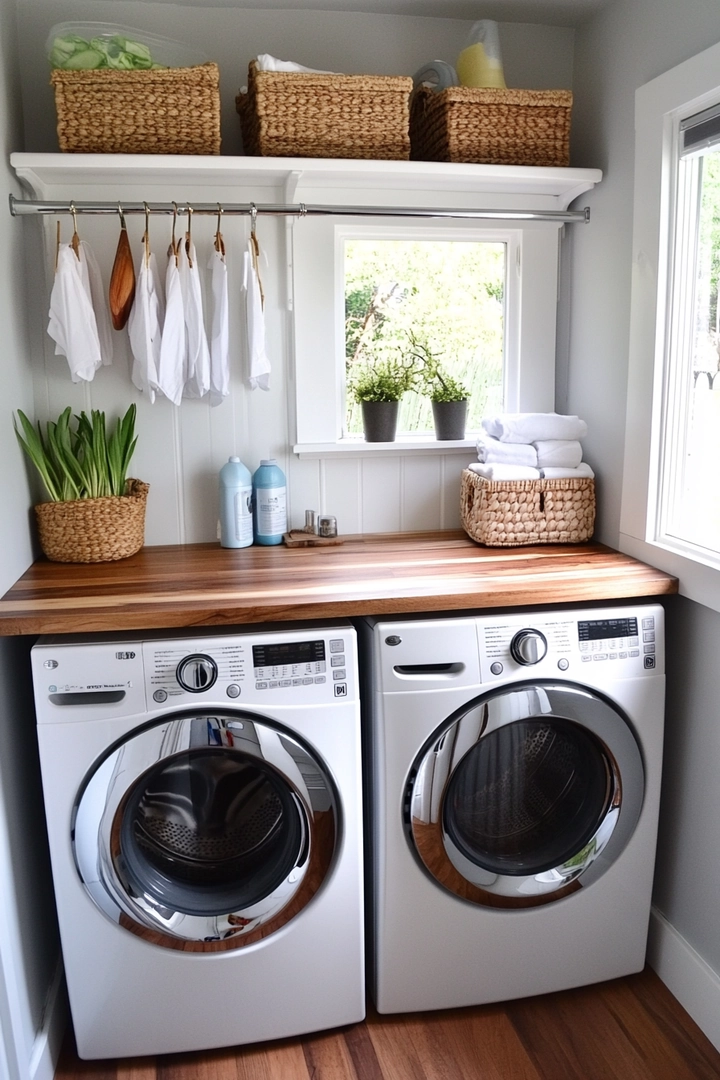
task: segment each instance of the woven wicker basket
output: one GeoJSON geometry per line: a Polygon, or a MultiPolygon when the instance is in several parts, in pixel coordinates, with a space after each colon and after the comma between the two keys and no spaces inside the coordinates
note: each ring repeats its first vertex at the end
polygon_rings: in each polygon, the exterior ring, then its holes
{"type": "Polygon", "coordinates": [[[135,479],[128,479],[126,495],[77,500],[65,502],[45,502],[35,507],[40,542],[45,555],[52,561],[74,563],[90,563],[112,561],[125,558],[137,552],[143,546],[146,504],[149,485],[135,479]]]}
{"type": "Polygon", "coordinates": [[[80,153],[197,154],[220,154],[220,117],[219,70],[216,64],[208,63],[192,67],[134,71],[102,70],[80,71],[52,70],[51,79],[55,94],[59,146],[61,151],[80,153]]]}
{"type": "Polygon", "coordinates": [[[409,100],[413,79],[397,76],[354,76],[260,71],[252,60],[248,72],[248,91],[236,97],[236,107],[240,117],[245,154],[255,156],[382,159],[408,159],[410,155],[409,119],[409,100]]]}
{"type": "Polygon", "coordinates": [[[420,86],[412,98],[410,125],[412,147],[411,155],[414,160],[563,167],[569,165],[569,142],[572,92],[562,90],[541,91],[486,89],[451,87],[439,92],[420,86]]]}
{"type": "Polygon", "coordinates": [[[462,473],[461,492],[461,519],[463,527],[471,538],[487,546],[518,546],[527,544],[580,543],[589,540],[593,533],[595,514],[595,491],[593,479],[579,478],[545,480],[491,481],[467,469],[462,473]]]}

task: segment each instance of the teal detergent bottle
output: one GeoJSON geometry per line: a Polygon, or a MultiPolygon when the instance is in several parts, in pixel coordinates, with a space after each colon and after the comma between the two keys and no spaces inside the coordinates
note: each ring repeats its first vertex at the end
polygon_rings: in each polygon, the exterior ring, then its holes
{"type": "Polygon", "coordinates": [[[219,475],[220,538],[221,546],[227,548],[240,548],[252,545],[253,541],[252,496],[252,478],[250,472],[238,457],[232,456],[222,468],[219,475]]]}
{"type": "Polygon", "coordinates": [[[287,528],[286,480],[284,474],[277,464],[276,459],[262,459],[259,467],[253,475],[254,535],[256,544],[265,545],[276,545],[281,543],[287,528]]]}

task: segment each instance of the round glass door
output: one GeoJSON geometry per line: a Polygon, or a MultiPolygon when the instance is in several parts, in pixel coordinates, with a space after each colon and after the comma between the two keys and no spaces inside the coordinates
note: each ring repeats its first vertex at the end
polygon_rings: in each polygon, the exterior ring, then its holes
{"type": "Polygon", "coordinates": [[[148,892],[164,905],[189,914],[214,916],[219,912],[252,906],[274,891],[288,877],[307,840],[306,820],[296,794],[273,769],[242,754],[213,748],[181,752],[155,766],[137,781],[123,808],[120,821],[120,845],[115,858],[117,871],[131,883],[135,892],[148,892]]]}
{"type": "Polygon", "coordinates": [[[290,733],[251,714],[212,715],[195,712],[166,719],[136,733],[110,753],[88,779],[77,804],[74,837],[76,861],[83,882],[98,906],[115,922],[157,944],[211,951],[244,946],[279,929],[309,902],[330,870],[338,834],[337,801],[331,779],[317,759],[290,733]]]}
{"type": "Polygon", "coordinates": [[[566,684],[534,683],[483,695],[449,720],[422,751],[409,778],[406,823],[414,850],[429,873],[449,890],[476,903],[498,906],[527,906],[557,899],[601,874],[624,847],[637,822],[643,798],[644,776],[640,752],[627,720],[604,699],[584,689],[566,684]]]}

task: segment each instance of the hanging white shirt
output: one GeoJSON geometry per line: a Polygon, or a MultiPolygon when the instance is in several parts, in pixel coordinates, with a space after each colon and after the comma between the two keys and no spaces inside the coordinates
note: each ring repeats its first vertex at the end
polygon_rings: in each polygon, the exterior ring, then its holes
{"type": "Polygon", "coordinates": [[[91,381],[103,361],[96,317],[92,302],[85,250],[80,245],[78,256],[70,244],[59,246],[56,271],[50,301],[48,333],[56,343],[55,355],[63,355],[67,358],[72,382],[91,381]]]}
{"type": "Polygon", "coordinates": [[[128,333],[133,359],[131,379],[134,385],[149,397],[150,402],[154,403],[156,391],[159,387],[160,354],[165,305],[156,257],[152,252],[147,255],[143,244],[143,252],[137,278],[135,297],[128,319],[128,333]]]}
{"type": "Polygon", "coordinates": [[[210,353],[204,324],[201,286],[195,246],[191,241],[183,240],[179,246],[179,272],[182,295],[187,347],[187,367],[184,396],[195,398],[202,398],[210,390],[210,353]]]}
{"type": "Polygon", "coordinates": [[[187,346],[182,291],[179,272],[174,251],[171,243],[168,256],[165,285],[165,316],[163,325],[157,374],[157,389],[176,405],[180,405],[187,374],[187,346]]]}
{"type": "Polygon", "coordinates": [[[229,354],[229,307],[227,267],[225,254],[213,247],[208,265],[211,272],[212,318],[210,341],[210,406],[218,406],[229,393],[230,385],[229,354]]]}
{"type": "Polygon", "coordinates": [[[267,356],[265,340],[265,324],[259,279],[253,261],[253,253],[252,238],[248,242],[248,249],[244,257],[244,287],[246,291],[246,315],[248,370],[248,381],[251,389],[259,388],[269,391],[270,362],[267,356]]]}
{"type": "Polygon", "coordinates": [[[85,241],[80,241],[81,263],[83,255],[85,264],[83,272],[89,285],[89,292],[95,314],[102,360],[102,365],[111,365],[113,357],[112,330],[106,289],[105,290],[97,261],[91,248],[85,241]]]}

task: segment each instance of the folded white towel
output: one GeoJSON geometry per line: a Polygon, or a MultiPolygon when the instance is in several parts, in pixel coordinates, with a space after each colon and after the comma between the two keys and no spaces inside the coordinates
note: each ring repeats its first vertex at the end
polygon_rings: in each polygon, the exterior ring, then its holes
{"type": "Polygon", "coordinates": [[[538,463],[537,459],[538,455],[535,447],[529,444],[505,443],[490,436],[480,436],[477,441],[478,461],[485,464],[503,463],[535,467],[538,463]]]}
{"type": "MultiPolygon", "coordinates": [[[[576,468],[582,462],[582,447],[579,441],[573,440],[552,439],[538,441],[534,443],[537,454],[537,467],[542,468],[548,467],[569,468],[576,468]]],[[[506,444],[511,447],[516,444],[506,444]]]]}
{"type": "Polygon", "coordinates": [[[577,478],[594,478],[594,473],[591,467],[586,463],[582,462],[577,468],[570,468],[548,467],[541,470],[543,478],[548,479],[577,478]]]}
{"type": "Polygon", "coordinates": [[[502,463],[491,464],[471,463],[467,468],[490,481],[504,481],[534,479],[540,479],[541,474],[538,469],[527,466],[502,463]]]}
{"type": "Polygon", "coordinates": [[[305,73],[334,74],[334,72],[330,72],[319,69],[308,68],[294,62],[280,60],[268,54],[258,54],[256,60],[258,69],[262,71],[279,72],[296,72],[305,73]]]}
{"type": "Polygon", "coordinates": [[[575,440],[583,438],[587,433],[587,424],[576,416],[567,416],[554,413],[520,413],[518,414],[504,414],[482,420],[482,427],[490,435],[504,442],[519,443],[534,443],[538,441],[556,439],[575,440]]]}

